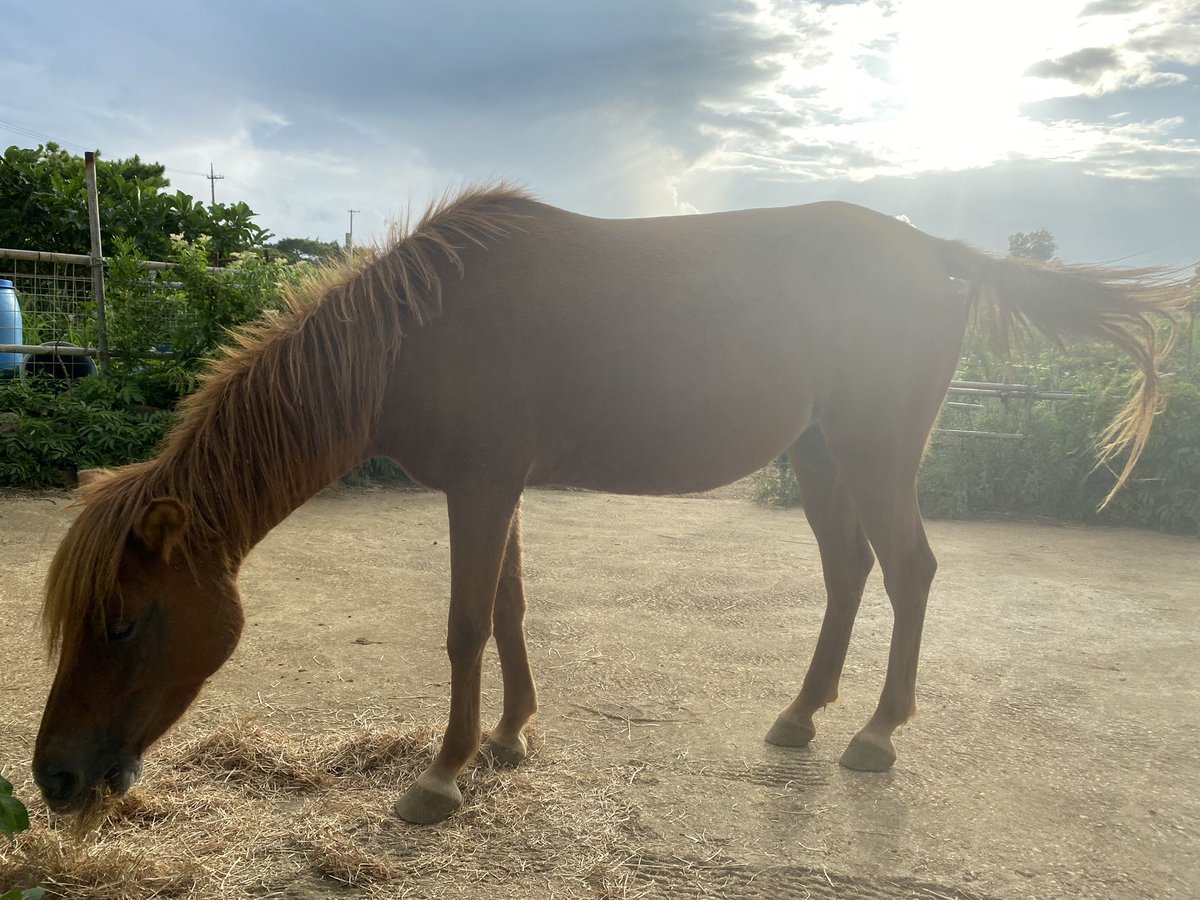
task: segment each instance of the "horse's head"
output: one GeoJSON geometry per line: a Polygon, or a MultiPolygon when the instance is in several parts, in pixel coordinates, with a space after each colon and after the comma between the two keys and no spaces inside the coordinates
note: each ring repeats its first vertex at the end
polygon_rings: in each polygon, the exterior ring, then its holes
{"type": "Polygon", "coordinates": [[[35,750],[33,773],[52,811],[68,813],[80,810],[102,795],[104,787],[123,794],[138,778],[143,753],[186,711],[208,677],[222,665],[235,648],[243,622],[235,579],[236,573],[226,554],[189,539],[188,514],[174,498],[132,499],[101,486],[89,500],[58,550],[49,572],[44,617],[52,647],[59,649],[58,669],[43,716],[35,750]]]}

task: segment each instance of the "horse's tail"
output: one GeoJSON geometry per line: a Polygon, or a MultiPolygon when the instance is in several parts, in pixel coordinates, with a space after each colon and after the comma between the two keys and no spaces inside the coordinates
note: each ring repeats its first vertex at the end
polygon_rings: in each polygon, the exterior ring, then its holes
{"type": "Polygon", "coordinates": [[[1083,338],[1112,344],[1130,355],[1142,373],[1135,394],[1099,438],[1101,465],[1128,448],[1129,453],[1118,479],[1101,506],[1106,505],[1127,480],[1145,447],[1153,418],[1162,407],[1164,397],[1160,367],[1177,334],[1176,317],[1188,299],[1181,283],[1166,280],[1164,270],[1047,264],[1010,257],[995,257],[956,242],[940,241],[939,246],[949,275],[972,283],[972,297],[980,302],[1005,350],[1013,329],[1027,330],[1031,325],[1059,345],[1067,337],[1083,338]],[[1150,314],[1158,314],[1170,323],[1165,339],[1160,342],[1150,314]]]}

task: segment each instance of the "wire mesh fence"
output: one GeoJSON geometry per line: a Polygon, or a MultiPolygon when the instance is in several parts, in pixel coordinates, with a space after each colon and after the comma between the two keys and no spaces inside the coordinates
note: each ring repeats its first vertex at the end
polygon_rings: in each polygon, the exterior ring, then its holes
{"type": "MultiPolygon", "coordinates": [[[[69,356],[78,354],[77,347],[90,356],[99,356],[101,346],[114,355],[132,357],[171,354],[175,338],[192,323],[196,313],[189,313],[183,285],[173,279],[172,264],[119,259],[106,261],[102,274],[108,286],[105,316],[100,315],[92,258],[78,255],[0,248],[0,280],[11,281],[20,308],[20,329],[14,328],[11,321],[0,336],[0,346],[15,349],[18,344],[27,348],[52,343],[58,346],[54,353],[69,356]]],[[[237,277],[231,270],[209,269],[213,277],[237,277]]]]}
{"type": "Polygon", "coordinates": [[[0,278],[11,281],[19,301],[22,317],[22,343],[32,345],[55,341],[66,341],[81,347],[93,347],[97,339],[96,308],[90,259],[82,256],[73,262],[64,255],[0,250],[0,278]]]}

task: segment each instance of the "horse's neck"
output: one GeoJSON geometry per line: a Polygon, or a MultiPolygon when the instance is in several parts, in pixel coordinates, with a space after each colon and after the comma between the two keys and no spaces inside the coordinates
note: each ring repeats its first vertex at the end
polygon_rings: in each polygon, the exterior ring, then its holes
{"type": "Polygon", "coordinates": [[[187,478],[186,487],[175,492],[189,514],[189,525],[202,543],[220,547],[229,559],[239,561],[276,526],[292,512],[339,476],[330,469],[314,468],[310,477],[281,481],[277,476],[261,467],[261,460],[248,460],[242,472],[234,472],[206,465],[203,454],[193,453],[174,461],[163,460],[164,464],[196,467],[207,474],[204,478],[187,478]]]}
{"type": "Polygon", "coordinates": [[[163,480],[191,512],[200,539],[221,544],[233,559],[239,559],[294,510],[364,458],[366,426],[355,427],[343,416],[329,416],[329,408],[345,398],[339,389],[313,391],[302,396],[263,398],[263,392],[288,390],[247,375],[221,392],[220,402],[206,405],[204,415],[186,417],[159,459],[163,480]]]}
{"type": "Polygon", "coordinates": [[[372,266],[350,280],[326,289],[320,301],[263,327],[259,335],[245,339],[243,349],[217,365],[213,376],[187,404],[179,427],[163,456],[163,464],[176,467],[171,480],[186,487],[209,538],[228,542],[234,554],[243,554],[294,509],[363,459],[399,348],[406,305],[397,291],[403,272],[372,266]]]}

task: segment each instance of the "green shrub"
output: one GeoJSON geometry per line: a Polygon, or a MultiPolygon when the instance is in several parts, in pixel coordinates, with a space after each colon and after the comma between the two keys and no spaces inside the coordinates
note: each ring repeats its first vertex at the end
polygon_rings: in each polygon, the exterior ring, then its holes
{"type": "MultiPolygon", "coordinates": [[[[0,832],[11,841],[18,834],[31,828],[27,809],[23,803],[13,795],[13,785],[0,775],[0,832]]],[[[46,893],[43,888],[20,889],[15,888],[0,895],[0,900],[38,900],[46,893]]]]}
{"type": "Polygon", "coordinates": [[[411,483],[404,471],[389,459],[384,457],[374,457],[367,460],[344,475],[342,479],[343,483],[348,485],[362,487],[383,483],[411,483]]]}
{"type": "MultiPolygon", "coordinates": [[[[1017,441],[936,434],[919,480],[922,508],[929,516],[954,518],[986,514],[1014,514],[1050,517],[1063,520],[1135,526],[1180,533],[1200,534],[1200,375],[1192,366],[1192,341],[1185,340],[1166,364],[1167,407],[1155,420],[1148,443],[1128,483],[1104,510],[1098,511],[1124,461],[1124,456],[1097,469],[1096,441],[1132,391],[1136,373],[1130,361],[1112,346],[1074,347],[1067,354],[1040,339],[1030,339],[1017,349],[1010,364],[973,333],[968,338],[959,378],[1032,384],[1042,389],[1080,391],[1078,398],[1036,403],[1031,412],[1028,435],[1017,441]]],[[[940,425],[983,431],[1021,431],[1022,403],[989,401],[976,413],[948,409],[940,425]]]]}
{"type": "Polygon", "coordinates": [[[755,474],[752,479],[755,497],[759,502],[776,506],[798,506],[802,504],[799,489],[793,470],[785,457],[781,457],[755,474]]]}
{"type": "Polygon", "coordinates": [[[30,826],[28,811],[22,802],[13,795],[13,785],[4,777],[0,775],[0,831],[11,841],[17,833],[28,830],[30,826]]]}
{"type": "MultiPolygon", "coordinates": [[[[208,239],[187,242],[178,237],[171,242],[173,270],[149,271],[131,240],[116,240],[106,279],[106,322],[112,362],[108,376],[82,379],[62,391],[62,384],[41,378],[0,380],[0,486],[38,487],[72,483],[76,469],[117,466],[146,459],[155,451],[172,423],[177,402],[195,387],[207,361],[230,339],[230,331],[280,304],[279,282],[297,274],[280,261],[270,262],[253,253],[237,258],[226,272],[208,271],[208,239]],[[145,352],[168,346],[175,352],[170,358],[148,358],[145,352]]],[[[74,344],[95,346],[94,333],[71,333],[74,344]]],[[[92,324],[94,315],[85,309],[79,319],[92,324]]],[[[31,318],[35,330],[40,326],[36,315],[31,318]]]]}
{"type": "Polygon", "coordinates": [[[159,444],[173,420],[173,412],[147,404],[147,398],[137,377],[83,378],[59,394],[46,378],[0,381],[0,486],[38,487],[72,483],[76,469],[115,466],[147,458],[159,444]]]}
{"type": "Polygon", "coordinates": [[[131,242],[119,241],[106,271],[106,327],[114,374],[136,375],[140,381],[157,381],[155,388],[142,388],[156,394],[164,391],[172,404],[195,387],[206,360],[212,358],[230,339],[230,332],[281,306],[280,283],[297,277],[306,264],[289,266],[278,258],[273,263],[253,252],[238,255],[227,268],[217,271],[208,269],[209,241],[206,237],[190,242],[177,238],[171,241],[170,270],[150,270],[131,242]],[[168,349],[174,354],[168,359],[146,359],[146,351],[168,349]]]}
{"type": "MultiPolygon", "coordinates": [[[[1010,365],[978,339],[971,337],[958,379],[1033,384],[1043,389],[1080,390],[1082,395],[1068,400],[1039,402],[1031,409],[1027,437],[1002,439],[935,433],[921,472],[919,486],[922,511],[931,518],[961,518],[1001,514],[1048,517],[1060,520],[1133,526],[1200,536],[1200,374],[1191,367],[1190,344],[1178,350],[1167,368],[1177,370],[1166,379],[1169,398],[1165,411],[1156,418],[1146,449],[1126,486],[1103,511],[1098,511],[1124,461],[1120,458],[1097,470],[1096,440],[1129,395],[1133,373],[1127,360],[1110,348],[1074,349],[1067,355],[1038,340],[1024,346],[1010,365]]],[[[1022,402],[987,399],[974,410],[947,409],[940,428],[1020,433],[1025,413],[1022,402]]],[[[760,501],[793,506],[801,502],[791,469],[773,464],[754,476],[760,501]]]]}

